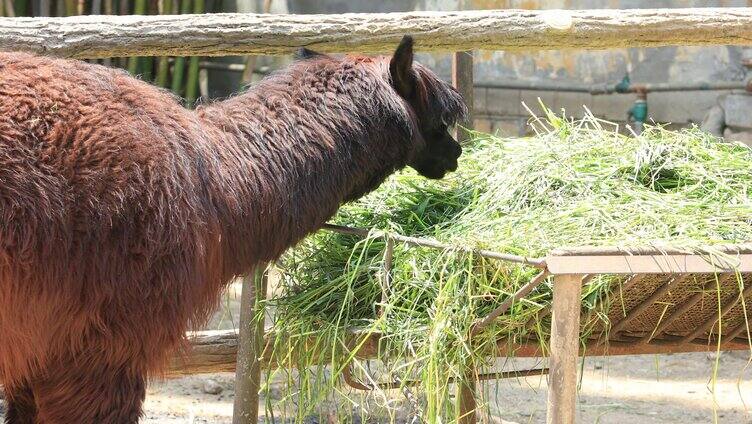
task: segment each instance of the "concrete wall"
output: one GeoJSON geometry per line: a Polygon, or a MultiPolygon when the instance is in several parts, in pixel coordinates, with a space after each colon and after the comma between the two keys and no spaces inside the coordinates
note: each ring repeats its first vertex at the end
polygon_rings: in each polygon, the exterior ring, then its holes
{"type": "MultiPolygon", "coordinates": [[[[477,83],[491,83],[514,80],[575,83],[618,83],[629,70],[632,82],[651,83],[731,80],[742,80],[746,73],[740,62],[742,48],[721,46],[717,47],[677,47],[650,49],[617,49],[602,51],[543,51],[525,52],[475,51],[475,77],[477,83]]],[[[688,0],[375,0],[272,0],[275,13],[312,13],[387,12],[421,10],[500,9],[553,9],[683,7],[735,7],[752,5],[752,0],[701,1],[688,0]]],[[[479,128],[513,134],[522,131],[528,112],[521,106],[522,101],[535,109],[539,98],[549,107],[555,110],[565,109],[568,115],[580,116],[585,105],[598,116],[615,121],[624,121],[634,99],[633,95],[591,96],[587,94],[522,90],[476,89],[475,100],[479,128]]],[[[648,95],[649,117],[658,122],[669,122],[681,125],[701,122],[706,112],[716,101],[719,92],[682,92],[676,93],[656,93],[648,95]]],[[[428,55],[422,53],[417,59],[439,72],[442,77],[449,79],[451,64],[449,54],[428,55]]],[[[241,0],[249,3],[261,0],[241,0]]]]}
{"type": "MultiPolygon", "coordinates": [[[[648,83],[732,80],[742,80],[746,73],[740,62],[742,49],[738,47],[721,46],[717,47],[677,47],[646,49],[616,49],[601,51],[562,51],[508,52],[476,51],[475,79],[478,83],[516,80],[586,84],[619,82],[628,71],[633,82],[648,83]]],[[[522,101],[536,111],[539,97],[546,106],[556,110],[565,109],[568,115],[581,116],[586,105],[596,116],[615,121],[624,121],[635,99],[633,95],[592,96],[587,94],[520,90],[476,89],[475,97],[479,129],[514,134],[523,131],[528,113],[522,106],[522,101]]],[[[525,9],[554,9],[682,7],[748,7],[752,1],[632,0],[469,0],[461,4],[463,0],[423,0],[418,7],[423,10],[492,9],[516,8],[525,9]]],[[[701,122],[707,110],[716,103],[719,92],[680,92],[676,93],[652,93],[648,95],[649,117],[658,122],[670,122],[681,126],[701,122]]],[[[451,66],[448,56],[424,56],[422,60],[448,78],[451,66]]]]}

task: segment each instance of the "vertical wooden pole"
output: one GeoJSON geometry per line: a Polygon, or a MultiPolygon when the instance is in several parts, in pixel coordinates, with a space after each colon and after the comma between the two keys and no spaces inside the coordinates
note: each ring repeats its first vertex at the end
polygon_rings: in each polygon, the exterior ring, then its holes
{"type": "Polygon", "coordinates": [[[575,423],[577,376],[577,361],[579,349],[579,338],[581,301],[582,275],[557,275],[554,279],[551,334],[550,345],[549,381],[547,403],[547,424],[571,424],[575,423]]]}
{"type": "MultiPolygon", "coordinates": [[[[468,108],[468,114],[465,121],[458,123],[457,135],[457,140],[461,143],[469,139],[469,133],[462,128],[472,129],[473,125],[472,111],[473,103],[473,56],[472,51],[466,51],[462,52],[454,52],[452,59],[452,83],[462,96],[466,103],[468,108]]],[[[477,422],[475,393],[476,385],[475,370],[469,367],[465,374],[464,378],[456,382],[457,396],[457,400],[458,424],[474,424],[477,422]]]]}
{"type": "Polygon", "coordinates": [[[471,368],[469,368],[466,373],[464,378],[456,383],[457,385],[457,398],[458,424],[477,424],[476,409],[476,400],[475,396],[476,384],[475,371],[471,368]]]}
{"type": "MultiPolygon", "coordinates": [[[[459,126],[468,129],[473,129],[473,106],[474,98],[473,55],[472,51],[466,51],[462,52],[454,52],[452,62],[452,82],[454,86],[460,93],[463,97],[468,107],[468,114],[464,122],[458,122],[459,126]]],[[[458,141],[463,142],[469,139],[469,133],[461,128],[458,128],[458,132],[457,137],[458,141]]]]}
{"type": "Polygon", "coordinates": [[[265,298],[268,275],[265,265],[260,265],[252,274],[243,278],[241,297],[241,309],[239,321],[238,348],[236,368],[235,393],[233,416],[233,424],[254,424],[258,423],[259,399],[259,391],[261,383],[261,366],[259,358],[262,353],[264,336],[264,316],[261,301],[265,298]]]}

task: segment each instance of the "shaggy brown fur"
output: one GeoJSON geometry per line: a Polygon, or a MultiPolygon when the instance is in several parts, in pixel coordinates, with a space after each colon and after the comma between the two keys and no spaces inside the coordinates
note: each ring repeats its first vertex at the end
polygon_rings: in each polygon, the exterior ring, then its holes
{"type": "Polygon", "coordinates": [[[305,51],[302,59],[234,98],[188,111],[167,93],[116,70],[77,61],[53,59],[18,53],[0,53],[0,376],[9,404],[8,423],[136,423],[140,415],[147,374],[158,372],[169,352],[181,346],[186,330],[205,321],[226,284],[259,263],[273,259],[324,223],[344,203],[375,189],[387,175],[409,164],[428,177],[439,178],[454,168],[461,149],[446,131],[465,111],[459,94],[412,60],[412,42],[407,36],[392,58],[347,57],[340,59],[305,51]]]}

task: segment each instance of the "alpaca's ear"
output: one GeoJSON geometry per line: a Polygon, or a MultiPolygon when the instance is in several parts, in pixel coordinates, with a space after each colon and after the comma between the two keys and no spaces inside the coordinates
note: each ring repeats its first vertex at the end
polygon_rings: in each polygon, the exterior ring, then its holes
{"type": "Polygon", "coordinates": [[[397,92],[404,98],[408,99],[412,97],[415,91],[415,75],[412,67],[413,63],[413,39],[410,35],[405,35],[396,50],[390,62],[389,66],[392,83],[397,92]]]}
{"type": "Polygon", "coordinates": [[[304,60],[319,56],[322,56],[323,54],[314,51],[306,48],[301,48],[296,51],[296,52],[294,56],[296,60],[304,60]]]}

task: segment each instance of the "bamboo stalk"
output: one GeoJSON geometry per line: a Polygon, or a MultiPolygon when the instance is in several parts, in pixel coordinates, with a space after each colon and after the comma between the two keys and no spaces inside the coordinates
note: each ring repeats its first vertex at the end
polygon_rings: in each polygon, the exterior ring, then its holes
{"type": "MultiPolygon", "coordinates": [[[[199,64],[200,56],[192,56],[189,63],[187,84],[186,89],[186,102],[189,107],[193,107],[193,106],[197,99],[199,72],[199,64]]],[[[193,10],[194,14],[203,14],[205,7],[205,0],[194,0],[194,6],[193,10]]]]}
{"type": "MultiPolygon", "coordinates": [[[[139,65],[141,61],[141,57],[136,56],[129,59],[128,66],[128,72],[133,75],[137,74],[139,70],[139,65]]],[[[133,15],[142,15],[146,13],[147,0],[135,0],[134,9],[133,15]]]]}
{"type": "Polygon", "coordinates": [[[51,12],[51,5],[50,0],[36,0],[33,4],[33,9],[32,13],[36,16],[41,17],[46,17],[50,16],[51,12]]]}
{"type": "MultiPolygon", "coordinates": [[[[14,10],[14,14],[17,16],[28,16],[29,12],[29,5],[28,0],[17,0],[15,1],[14,10]]],[[[12,5],[14,0],[10,0],[12,5]]]]}
{"type": "MultiPolygon", "coordinates": [[[[130,15],[130,0],[118,0],[118,15],[130,15]]],[[[124,68],[126,67],[128,62],[128,58],[124,57],[118,57],[117,62],[118,66],[124,68]]]]}
{"type": "MultiPolygon", "coordinates": [[[[169,74],[169,62],[167,56],[163,56],[158,59],[157,69],[156,84],[161,87],[167,87],[167,83],[169,74]]],[[[166,14],[170,14],[172,10],[172,0],[159,0],[158,5],[159,8],[158,13],[161,15],[166,14]]]]}
{"type": "Polygon", "coordinates": [[[16,17],[15,6],[14,8],[13,0],[0,0],[0,16],[11,17],[16,17]]]}
{"type": "Polygon", "coordinates": [[[78,5],[77,0],[64,0],[64,13],[63,15],[59,9],[58,11],[58,15],[61,16],[75,16],[77,15],[78,5]]]}
{"type": "MultiPolygon", "coordinates": [[[[180,95],[183,84],[183,79],[185,68],[185,57],[177,57],[173,66],[172,80],[171,89],[176,95],[180,95]]],[[[179,6],[179,14],[188,14],[191,10],[191,0],[177,0],[176,2],[179,6]]]]}
{"type": "MultiPolygon", "coordinates": [[[[113,0],[101,0],[97,0],[101,2],[102,2],[103,11],[105,15],[111,15],[113,14],[115,9],[114,8],[113,0]]],[[[102,59],[102,64],[106,66],[111,66],[112,62],[112,58],[107,57],[102,59]]]]}

